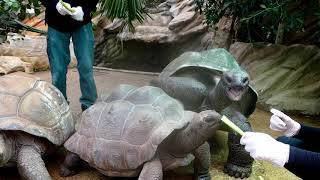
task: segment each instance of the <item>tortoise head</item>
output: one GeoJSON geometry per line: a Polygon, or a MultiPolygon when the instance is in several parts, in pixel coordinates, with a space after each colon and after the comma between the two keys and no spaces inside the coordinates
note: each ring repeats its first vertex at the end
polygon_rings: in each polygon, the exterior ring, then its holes
{"type": "Polygon", "coordinates": [[[245,72],[241,70],[237,69],[238,70],[234,70],[228,71],[223,73],[221,80],[222,86],[223,84],[224,91],[226,94],[229,100],[234,101],[239,101],[242,97],[248,90],[249,86],[249,75],[245,72]]]}
{"type": "Polygon", "coordinates": [[[192,112],[190,111],[186,111],[186,117],[190,119],[189,123],[182,130],[175,134],[174,138],[168,140],[172,140],[167,147],[169,151],[175,153],[175,154],[188,153],[192,151],[201,145],[211,137],[216,131],[220,127],[221,121],[221,115],[213,110],[206,110],[199,113],[192,112]],[[179,146],[176,145],[179,144],[179,146]]]}
{"type": "Polygon", "coordinates": [[[200,111],[202,112],[198,113],[198,118],[193,119],[194,123],[193,124],[194,128],[197,129],[198,133],[204,137],[209,136],[211,136],[212,132],[216,132],[214,131],[217,130],[220,124],[221,120],[221,115],[217,112],[213,110],[206,110],[204,111],[200,111]]]}
{"type": "MultiPolygon", "coordinates": [[[[190,115],[191,119],[189,123],[187,128],[185,130],[186,134],[191,135],[189,136],[195,139],[192,141],[201,141],[200,144],[201,144],[208,139],[205,138],[211,137],[214,132],[220,127],[221,121],[221,117],[222,117],[219,113],[214,110],[206,110],[198,113],[190,112],[192,111],[187,111],[190,115]]],[[[185,135],[184,138],[186,137],[185,135]]]]}

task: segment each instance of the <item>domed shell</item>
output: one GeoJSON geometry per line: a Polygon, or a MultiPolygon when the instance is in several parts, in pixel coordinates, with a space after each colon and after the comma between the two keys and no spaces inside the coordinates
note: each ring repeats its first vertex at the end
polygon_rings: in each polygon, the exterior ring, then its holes
{"type": "Polygon", "coordinates": [[[37,77],[19,72],[0,77],[0,130],[10,130],[23,131],[30,134],[48,139],[48,140],[54,144],[59,145],[63,144],[68,137],[74,132],[74,122],[68,105],[61,92],[51,84],[41,80],[37,77]]]}
{"type": "MultiPolygon", "coordinates": [[[[193,70],[198,69],[196,70],[202,69],[206,71],[212,72],[213,74],[220,75],[224,72],[232,70],[237,70],[247,74],[244,69],[241,68],[234,57],[226,50],[222,48],[216,48],[218,49],[213,49],[205,51],[199,52],[187,52],[183,54],[174,60],[166,66],[159,76],[159,78],[166,78],[174,75],[181,72],[185,74],[188,72],[191,74],[193,73],[193,70]]],[[[257,101],[257,93],[249,84],[249,89],[247,93],[243,97],[240,101],[232,104],[233,108],[240,110],[245,116],[252,114],[255,108],[255,105],[257,101]]],[[[197,73],[200,71],[196,71],[197,73]]]]}
{"type": "Polygon", "coordinates": [[[213,49],[205,51],[199,52],[188,52],[184,53],[174,60],[169,63],[160,74],[160,77],[168,77],[183,69],[192,67],[199,68],[203,68],[219,74],[220,73],[231,70],[236,69],[243,71],[244,70],[240,67],[235,59],[229,52],[222,48],[216,48],[218,49],[213,49]]]}
{"type": "Polygon", "coordinates": [[[130,176],[129,171],[137,168],[145,162],[151,159],[154,155],[158,146],[173,130],[182,128],[188,123],[189,119],[185,116],[185,112],[181,103],[167,95],[164,91],[159,88],[150,86],[146,86],[139,88],[128,85],[122,85],[110,94],[110,98],[103,102],[98,102],[84,112],[76,132],[66,141],[65,146],[68,150],[77,154],[91,165],[95,167],[105,174],[111,176],[124,175],[119,173],[127,172],[126,176],[130,176]]]}

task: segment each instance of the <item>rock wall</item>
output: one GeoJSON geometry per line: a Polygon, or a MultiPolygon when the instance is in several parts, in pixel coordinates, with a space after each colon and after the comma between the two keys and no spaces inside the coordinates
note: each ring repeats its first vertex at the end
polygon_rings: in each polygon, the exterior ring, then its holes
{"type": "Polygon", "coordinates": [[[257,91],[259,95],[259,104],[268,109],[272,107],[287,111],[297,112],[310,115],[320,115],[320,49],[315,46],[295,45],[287,46],[256,43],[257,44],[243,43],[235,43],[231,46],[230,51],[242,66],[247,70],[251,77],[251,82],[253,86],[257,91]]]}
{"type": "MultiPolygon", "coordinates": [[[[41,70],[47,70],[49,67],[49,63],[47,54],[46,49],[47,49],[46,36],[34,36],[24,35],[26,36],[15,34],[9,34],[5,43],[0,44],[0,56],[11,56],[16,57],[23,61],[24,62],[29,63],[32,65],[32,69],[36,71],[41,70]]],[[[71,43],[70,48],[70,49],[72,60],[70,64],[70,66],[75,66],[76,62],[76,60],[75,56],[73,52],[73,47],[71,43]]]]}
{"type": "Polygon", "coordinates": [[[126,27],[122,31],[123,23],[118,20],[111,22],[102,19],[98,25],[98,29],[102,29],[103,33],[96,32],[97,37],[95,64],[99,66],[118,68],[123,68],[150,71],[159,71],[167,65],[170,61],[187,51],[199,51],[204,50],[211,46],[212,42],[212,34],[204,23],[202,15],[195,11],[196,5],[193,0],[168,0],[158,5],[147,9],[149,16],[145,16],[145,20],[142,24],[135,22],[135,33],[130,33],[126,27]]]}
{"type": "Polygon", "coordinates": [[[14,72],[21,71],[29,73],[32,73],[33,71],[32,66],[30,63],[24,62],[19,58],[14,56],[0,56],[0,76],[3,75],[8,74],[14,72]]]}

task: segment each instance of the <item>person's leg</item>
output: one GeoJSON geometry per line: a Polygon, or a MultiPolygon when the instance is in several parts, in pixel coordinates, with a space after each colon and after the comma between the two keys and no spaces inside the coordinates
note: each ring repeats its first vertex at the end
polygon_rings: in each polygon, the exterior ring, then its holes
{"type": "Polygon", "coordinates": [[[66,99],[67,101],[66,86],[66,77],[68,65],[70,62],[70,54],[69,47],[71,35],[71,33],[66,33],[60,32],[49,26],[48,28],[47,41],[47,52],[49,60],[52,78],[52,84],[60,90],[66,99]]]}
{"type": "Polygon", "coordinates": [[[89,23],[79,28],[72,33],[72,38],[74,46],[75,54],[77,58],[77,63],[78,61],[77,67],[79,72],[80,80],[80,86],[82,94],[81,98],[80,96],[80,101],[82,110],[84,110],[92,105],[95,101],[97,97],[96,87],[93,75],[93,70],[94,48],[94,38],[92,29],[92,25],[93,24],[89,23]]]}

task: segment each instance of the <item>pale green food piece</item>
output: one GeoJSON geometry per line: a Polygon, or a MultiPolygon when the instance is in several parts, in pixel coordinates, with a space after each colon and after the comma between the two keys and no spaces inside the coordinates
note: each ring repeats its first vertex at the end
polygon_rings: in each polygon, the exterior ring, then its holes
{"type": "Polygon", "coordinates": [[[237,126],[232,122],[225,116],[223,115],[221,119],[222,121],[223,122],[233,130],[240,135],[243,136],[244,132],[237,126]]]}
{"type": "Polygon", "coordinates": [[[65,1],[60,0],[59,1],[66,9],[72,13],[74,13],[74,9],[71,8],[70,4],[63,2],[65,1]]]}

